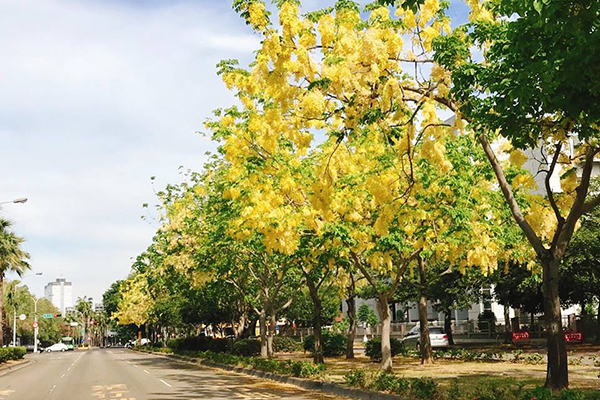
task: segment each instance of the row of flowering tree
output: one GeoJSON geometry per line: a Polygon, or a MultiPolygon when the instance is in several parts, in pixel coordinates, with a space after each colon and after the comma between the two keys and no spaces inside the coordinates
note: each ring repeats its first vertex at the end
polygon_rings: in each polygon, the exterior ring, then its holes
{"type": "MultiPolygon", "coordinates": [[[[295,302],[300,287],[306,289],[312,302],[315,331],[315,362],[323,362],[320,332],[323,293],[330,287],[352,299],[356,282],[368,288],[377,302],[382,336],[382,370],[392,369],[390,303],[400,287],[413,284],[409,272],[418,271],[424,287],[432,271],[441,275],[475,268],[487,274],[501,265],[524,264],[543,273],[544,313],[548,330],[548,387],[560,388],[568,386],[567,363],[560,316],[558,267],[581,216],[595,208],[600,199],[587,194],[593,162],[598,151],[597,84],[586,86],[595,58],[587,56],[580,82],[570,81],[573,64],[584,49],[584,32],[596,39],[598,6],[585,1],[569,1],[569,12],[561,13],[557,1],[466,1],[470,7],[469,23],[454,27],[446,13],[449,3],[436,0],[378,1],[363,9],[350,0],[338,0],[333,7],[301,14],[297,1],[276,1],[276,19],[260,0],[235,0],[234,7],[262,40],[251,67],[243,68],[234,60],[220,62],[218,73],[240,102],[217,112],[206,124],[220,150],[201,174],[192,174],[187,182],[161,192],[163,225],[142,265],[123,292],[133,300],[120,311],[125,320],[140,323],[138,316],[150,317],[146,307],[166,292],[164,282],[174,276],[190,288],[201,288],[213,282],[225,282],[238,306],[234,316],[242,322],[251,312],[258,316],[263,356],[272,355],[275,321],[295,302]],[[557,54],[574,37],[579,39],[572,55],[557,54]],[[560,176],[561,187],[552,186],[552,176],[560,176]],[[147,299],[133,299],[137,292],[146,293],[147,299]],[[561,23],[574,25],[569,33],[561,23]]],[[[422,345],[422,362],[432,363],[431,347],[422,345]]],[[[421,335],[428,338],[426,313],[422,313],[421,335]]]]}

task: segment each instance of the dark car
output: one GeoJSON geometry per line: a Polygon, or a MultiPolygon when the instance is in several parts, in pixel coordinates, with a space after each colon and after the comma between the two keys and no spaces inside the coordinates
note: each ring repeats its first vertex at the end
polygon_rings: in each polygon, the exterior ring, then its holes
{"type": "MultiPolygon", "coordinates": [[[[34,350],[34,345],[27,345],[23,346],[25,347],[27,352],[33,352],[34,350]]],[[[44,349],[40,346],[38,346],[38,352],[41,353],[42,353],[44,349]]]]}

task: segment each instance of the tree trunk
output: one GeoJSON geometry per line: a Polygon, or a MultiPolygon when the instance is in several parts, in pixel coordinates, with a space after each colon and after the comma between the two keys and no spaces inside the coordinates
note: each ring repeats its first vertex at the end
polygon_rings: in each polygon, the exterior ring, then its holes
{"type": "Polygon", "coordinates": [[[237,328],[235,331],[235,336],[236,340],[237,340],[241,339],[246,325],[247,313],[245,312],[240,315],[237,328]]]}
{"type": "Polygon", "coordinates": [[[254,332],[258,318],[252,312],[252,318],[250,319],[250,323],[245,326],[241,336],[241,338],[247,338],[254,335],[254,332]]]}
{"type": "Polygon", "coordinates": [[[429,334],[427,312],[427,294],[426,296],[427,285],[426,268],[424,260],[419,255],[418,260],[420,272],[420,289],[419,310],[420,332],[420,340],[419,340],[421,356],[421,364],[433,364],[433,356],[429,334]]]}
{"type": "Polygon", "coordinates": [[[264,309],[260,311],[259,318],[260,339],[261,343],[261,357],[263,358],[267,358],[268,356],[267,338],[266,325],[266,313],[264,309]]]}
{"type": "Polygon", "coordinates": [[[0,346],[1,348],[4,344],[4,331],[3,327],[4,305],[3,301],[4,297],[3,291],[4,275],[3,273],[0,273],[0,346]]]}
{"type": "Polygon", "coordinates": [[[391,315],[387,296],[381,294],[378,296],[377,307],[381,325],[381,350],[382,358],[380,367],[382,371],[391,372],[392,370],[391,338],[391,315]]]}
{"type": "Polygon", "coordinates": [[[555,390],[559,390],[568,388],[568,364],[566,346],[562,326],[562,321],[559,294],[558,268],[560,260],[552,259],[550,260],[542,260],[543,268],[543,284],[542,284],[544,304],[544,314],[547,332],[547,357],[548,357],[545,387],[555,390]]]}
{"type": "Polygon", "coordinates": [[[505,329],[505,343],[507,344],[512,342],[512,328],[510,318],[510,308],[507,304],[503,306],[504,311],[505,329]]]}
{"type": "Polygon", "coordinates": [[[451,319],[451,310],[448,310],[448,311],[444,313],[444,329],[448,337],[449,346],[450,345],[454,345],[454,344],[451,319]]]}
{"type": "MultiPolygon", "coordinates": [[[[353,293],[346,301],[348,307],[347,314],[349,321],[349,326],[347,336],[348,341],[347,345],[346,354],[346,359],[354,359],[354,343],[356,335],[357,327],[356,306],[355,297],[353,293]]],[[[351,286],[354,286],[353,281],[351,286]]]]}
{"type": "Polygon", "coordinates": [[[268,357],[273,357],[274,355],[273,344],[273,340],[276,333],[276,328],[275,330],[277,320],[276,316],[274,311],[273,311],[271,317],[270,315],[269,334],[267,338],[267,349],[268,357]]]}
{"type": "Polygon", "coordinates": [[[317,288],[311,278],[306,273],[306,279],[309,292],[313,305],[313,317],[314,339],[313,362],[316,364],[320,364],[324,363],[322,340],[322,323],[321,319],[322,309],[322,303],[319,297],[317,288]]]}
{"type": "Polygon", "coordinates": [[[596,333],[595,342],[599,344],[600,344],[600,296],[598,296],[598,301],[597,318],[597,322],[596,333]]]}

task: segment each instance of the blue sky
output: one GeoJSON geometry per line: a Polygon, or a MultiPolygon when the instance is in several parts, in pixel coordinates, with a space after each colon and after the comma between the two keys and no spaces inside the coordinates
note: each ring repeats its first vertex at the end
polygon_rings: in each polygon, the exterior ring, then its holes
{"type": "MultiPolygon", "coordinates": [[[[231,105],[234,99],[215,74],[215,65],[220,59],[235,58],[247,63],[260,41],[232,10],[230,0],[207,1],[173,0],[3,0],[0,12],[0,168],[0,202],[26,195],[29,203],[5,205],[0,214],[14,221],[18,233],[26,237],[34,271],[25,276],[24,281],[35,294],[43,295],[43,285],[61,275],[74,283],[74,296],[92,296],[96,301],[112,282],[127,276],[133,258],[147,247],[157,226],[151,219],[144,221],[139,217],[147,213],[140,205],[155,200],[150,177],[156,176],[155,187],[159,189],[168,183],[178,181],[178,166],[199,170],[205,160],[205,152],[215,147],[208,139],[197,134],[213,109],[231,105]]],[[[303,2],[305,10],[320,8],[333,2],[312,0],[303,2]]],[[[452,13],[465,15],[463,6],[453,5],[452,13]]]]}

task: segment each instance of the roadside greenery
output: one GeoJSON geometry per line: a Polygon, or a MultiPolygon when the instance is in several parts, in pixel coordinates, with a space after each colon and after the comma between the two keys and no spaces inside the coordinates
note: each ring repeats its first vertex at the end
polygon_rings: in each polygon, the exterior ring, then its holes
{"type": "MultiPolygon", "coordinates": [[[[205,351],[174,351],[169,348],[157,349],[162,352],[178,354],[184,356],[194,358],[199,358],[221,364],[251,368],[262,371],[275,373],[283,375],[289,375],[297,377],[312,378],[320,377],[326,369],[324,364],[314,364],[309,362],[288,360],[266,359],[259,357],[250,357],[221,352],[217,353],[209,350],[205,351]]],[[[151,351],[147,347],[137,347],[137,351],[151,351]]]]}
{"type": "MultiPolygon", "coordinates": [[[[447,0],[380,0],[363,8],[349,0],[337,1],[328,8],[306,13],[296,1],[277,1],[272,15],[261,0],[236,0],[233,6],[261,40],[251,65],[242,66],[235,60],[223,60],[217,72],[238,100],[230,107],[216,110],[205,126],[218,148],[200,172],[185,171],[182,181],[157,192],[159,227],[148,249],[137,257],[129,277],[111,288],[107,298],[113,319],[159,341],[175,336],[183,337],[172,348],[202,350],[228,357],[233,345],[239,353],[255,354],[258,343],[247,339],[258,334],[261,357],[268,363],[278,349],[286,351],[296,345],[277,344],[279,329],[296,336],[296,329],[311,328],[313,333],[302,343],[317,365],[325,362],[324,356],[345,354],[352,359],[357,319],[377,328],[381,338],[367,345],[370,357],[379,360],[381,371],[391,371],[398,346],[391,338],[392,302],[419,301],[421,363],[433,363],[435,358],[429,342],[427,302],[446,314],[445,327],[451,329],[451,312],[481,298],[481,287],[497,286],[497,298],[503,305],[546,313],[548,360],[546,387],[560,389],[568,387],[567,355],[562,332],[559,290],[575,298],[575,292],[563,290],[568,279],[559,275],[561,259],[586,291],[575,301],[589,305],[596,295],[592,260],[571,253],[594,243],[578,238],[569,244],[582,217],[585,230],[596,228],[590,214],[600,201],[589,185],[594,159],[600,151],[596,77],[597,54],[588,52],[598,44],[599,4],[585,0],[570,0],[563,10],[560,0],[528,0],[468,1],[469,19],[462,27],[449,20],[447,0]],[[349,322],[344,333],[323,330],[337,317],[339,304],[346,299],[349,322]],[[375,300],[376,311],[361,306],[356,315],[355,297],[375,300]],[[248,340],[239,342],[196,339],[200,334],[248,340]]],[[[496,360],[494,352],[465,353],[447,356],[476,360],[496,360]]],[[[479,325],[495,330],[495,317],[482,313],[479,325]]],[[[426,393],[432,386],[418,380],[414,389],[426,393]]],[[[534,355],[518,356],[534,364],[542,361],[534,355]]]]}
{"type": "Polygon", "coordinates": [[[25,356],[26,352],[25,347],[7,347],[5,348],[0,348],[0,363],[3,363],[7,361],[13,360],[17,360],[21,359],[25,356]]]}
{"type": "Polygon", "coordinates": [[[401,396],[405,398],[413,398],[423,400],[471,400],[475,399],[496,400],[593,400],[600,399],[600,393],[595,390],[565,390],[561,392],[554,392],[549,389],[542,388],[524,389],[522,385],[516,384],[504,384],[490,383],[477,387],[467,387],[461,386],[455,381],[449,386],[442,386],[429,378],[404,378],[392,373],[380,372],[368,372],[361,370],[355,370],[347,373],[344,377],[346,385],[372,391],[385,392],[401,396]]]}

